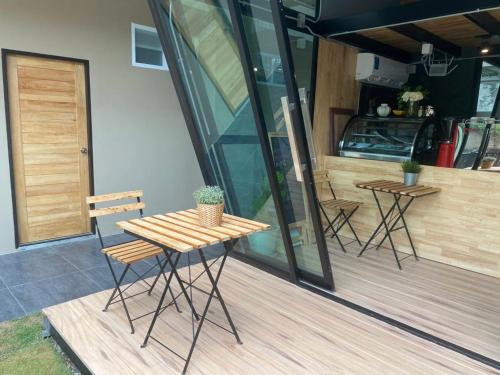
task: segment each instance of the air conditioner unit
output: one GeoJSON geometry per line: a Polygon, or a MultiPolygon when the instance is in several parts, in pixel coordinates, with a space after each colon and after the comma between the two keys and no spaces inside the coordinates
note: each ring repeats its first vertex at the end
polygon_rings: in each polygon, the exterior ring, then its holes
{"type": "Polygon", "coordinates": [[[366,83],[387,87],[396,88],[400,88],[408,81],[409,75],[409,65],[370,53],[359,53],[357,57],[356,80],[366,83]]]}

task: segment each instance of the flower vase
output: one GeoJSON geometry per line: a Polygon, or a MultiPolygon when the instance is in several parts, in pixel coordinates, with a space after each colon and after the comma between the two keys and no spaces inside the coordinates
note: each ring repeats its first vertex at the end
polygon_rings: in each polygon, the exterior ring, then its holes
{"type": "Polygon", "coordinates": [[[417,116],[417,112],[418,102],[409,100],[411,101],[408,101],[407,116],[408,117],[415,117],[417,116]]]}

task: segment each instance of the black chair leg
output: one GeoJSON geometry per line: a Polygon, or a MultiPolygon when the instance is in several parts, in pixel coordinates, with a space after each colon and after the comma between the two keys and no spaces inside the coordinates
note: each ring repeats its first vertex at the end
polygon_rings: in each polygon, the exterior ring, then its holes
{"type": "Polygon", "coordinates": [[[127,264],[119,280],[117,279],[111,263],[108,256],[105,256],[112,275],[115,282],[116,287],[106,305],[103,311],[106,311],[114,297],[117,290],[122,303],[131,329],[131,333],[134,334],[135,332],[134,326],[131,318],[124,298],[120,287],[128,270],[129,270],[131,265],[127,264]]]}
{"type": "Polygon", "coordinates": [[[343,214],[344,219],[346,220],[347,224],[349,227],[359,245],[362,246],[362,244],[353,227],[350,222],[350,216],[351,216],[358,210],[359,206],[353,210],[349,216],[346,215],[344,210],[341,210],[343,214]]]}

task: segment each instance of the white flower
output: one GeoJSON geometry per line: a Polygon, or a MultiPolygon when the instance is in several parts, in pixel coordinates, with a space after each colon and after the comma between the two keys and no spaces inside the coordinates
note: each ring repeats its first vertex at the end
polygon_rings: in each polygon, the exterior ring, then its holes
{"type": "Polygon", "coordinates": [[[416,91],[408,91],[404,92],[401,98],[404,102],[408,102],[409,101],[413,102],[417,102],[423,99],[423,96],[422,92],[416,91]]]}

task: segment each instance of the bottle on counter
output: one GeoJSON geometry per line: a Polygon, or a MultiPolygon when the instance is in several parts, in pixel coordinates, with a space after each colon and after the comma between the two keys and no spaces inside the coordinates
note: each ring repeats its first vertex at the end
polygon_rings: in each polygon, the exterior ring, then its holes
{"type": "Polygon", "coordinates": [[[424,109],[423,106],[419,106],[418,112],[417,115],[419,118],[423,117],[424,113],[424,109]]]}

